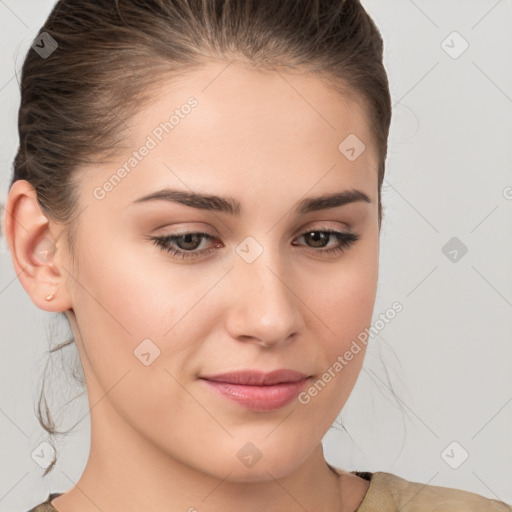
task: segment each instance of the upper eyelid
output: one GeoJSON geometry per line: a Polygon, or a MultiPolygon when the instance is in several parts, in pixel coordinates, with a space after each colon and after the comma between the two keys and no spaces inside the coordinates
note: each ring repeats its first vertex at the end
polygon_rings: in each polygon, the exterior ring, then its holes
{"type": "MultiPolygon", "coordinates": [[[[220,239],[220,237],[216,235],[213,235],[205,231],[186,231],[166,234],[160,235],[154,238],[167,239],[174,239],[189,235],[197,235],[201,237],[206,241],[213,242],[220,239]]],[[[320,226],[299,231],[298,233],[293,236],[293,240],[301,237],[313,231],[317,231],[335,234],[339,233],[343,234],[352,235],[356,235],[356,233],[350,230],[346,229],[337,229],[329,227],[322,227],[320,226]]]]}
{"type": "MultiPolygon", "coordinates": [[[[300,229],[294,230],[294,236],[299,236],[312,231],[327,231],[348,232],[353,233],[352,226],[346,223],[343,223],[346,227],[327,225],[323,223],[330,222],[335,222],[333,221],[316,221],[320,224],[315,224],[310,227],[304,227],[300,229]]],[[[177,236],[181,236],[189,234],[197,234],[201,233],[214,238],[219,237],[222,235],[211,232],[206,228],[196,227],[198,228],[178,228],[177,231],[165,233],[160,236],[166,237],[177,236]]]]}

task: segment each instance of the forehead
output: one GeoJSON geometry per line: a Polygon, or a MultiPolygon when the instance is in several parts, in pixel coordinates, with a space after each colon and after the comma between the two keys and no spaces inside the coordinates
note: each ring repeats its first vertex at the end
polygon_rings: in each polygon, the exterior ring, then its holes
{"type": "Polygon", "coordinates": [[[179,122],[168,141],[177,137],[191,135],[204,145],[235,144],[249,136],[258,137],[253,143],[264,142],[271,144],[276,135],[282,136],[291,144],[296,140],[309,139],[313,144],[325,139],[326,144],[340,142],[351,133],[356,134],[367,146],[371,146],[369,124],[359,96],[354,93],[348,95],[336,91],[317,75],[305,72],[268,71],[251,69],[246,65],[235,62],[213,62],[171,78],[155,86],[151,99],[144,109],[135,116],[133,135],[140,139],[153,131],[157,123],[166,121],[193,96],[198,104],[190,113],[180,116],[179,122]],[[222,140],[222,134],[231,135],[229,140],[222,140]],[[182,129],[184,125],[193,126],[193,130],[182,129]]]}
{"type": "MultiPolygon", "coordinates": [[[[256,190],[262,187],[288,191],[299,196],[321,178],[326,188],[344,183],[347,188],[367,188],[377,183],[377,157],[365,111],[355,96],[342,95],[313,74],[254,70],[238,63],[211,63],[160,83],[152,89],[151,98],[132,119],[128,140],[129,147],[109,168],[109,172],[132,160],[123,183],[116,187],[117,199],[129,199],[135,193],[151,192],[156,184],[212,192],[233,188],[232,196],[241,190],[256,190]],[[358,152],[365,148],[356,159],[349,159],[343,152],[347,145],[355,145],[358,152]],[[144,157],[135,161],[132,153],[145,145],[151,147],[144,157]]],[[[108,173],[103,167],[94,177],[95,183],[105,178],[108,173]]]]}

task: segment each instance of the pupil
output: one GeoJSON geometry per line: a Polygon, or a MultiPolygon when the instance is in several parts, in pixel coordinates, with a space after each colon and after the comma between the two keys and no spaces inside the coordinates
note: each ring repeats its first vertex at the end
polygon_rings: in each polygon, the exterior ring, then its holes
{"type": "MultiPolygon", "coordinates": [[[[311,237],[315,243],[319,241],[320,241],[321,243],[323,238],[325,243],[325,237],[329,236],[329,234],[321,232],[317,232],[313,231],[312,233],[311,231],[311,237]]],[[[322,243],[316,246],[322,246],[322,243]]]]}
{"type": "Polygon", "coordinates": [[[193,240],[192,243],[193,247],[187,247],[187,243],[188,245],[191,241],[191,237],[193,239],[194,237],[198,238],[196,234],[185,234],[187,235],[183,235],[182,238],[185,242],[185,247],[183,248],[190,249],[195,249],[197,245],[197,239],[195,244],[194,244],[193,240]]]}

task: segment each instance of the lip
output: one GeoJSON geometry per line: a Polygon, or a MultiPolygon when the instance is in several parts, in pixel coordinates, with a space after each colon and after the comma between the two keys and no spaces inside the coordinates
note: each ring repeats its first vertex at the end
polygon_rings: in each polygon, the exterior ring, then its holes
{"type": "Polygon", "coordinates": [[[306,384],[310,377],[302,373],[290,370],[277,370],[269,373],[265,373],[257,371],[248,371],[232,372],[220,375],[199,377],[209,389],[247,409],[255,411],[270,411],[284,406],[294,400],[306,384]]]}
{"type": "Polygon", "coordinates": [[[305,379],[309,376],[297,371],[286,369],[279,369],[269,372],[264,372],[257,370],[243,370],[208,376],[201,376],[201,378],[211,381],[221,382],[242,385],[252,385],[259,386],[272,385],[281,383],[298,382],[305,379]]]}

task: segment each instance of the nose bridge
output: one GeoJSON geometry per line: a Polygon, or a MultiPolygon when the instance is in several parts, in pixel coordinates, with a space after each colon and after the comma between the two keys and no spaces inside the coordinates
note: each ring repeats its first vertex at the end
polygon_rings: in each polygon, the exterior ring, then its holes
{"type": "Polygon", "coordinates": [[[286,278],[283,274],[283,270],[285,266],[284,258],[277,243],[271,236],[266,236],[264,240],[259,241],[249,235],[236,249],[239,258],[238,259],[235,266],[235,271],[238,277],[243,283],[243,288],[247,293],[252,294],[252,298],[257,301],[260,297],[264,299],[267,295],[275,300],[289,300],[288,291],[282,280],[286,278]]]}
{"type": "Polygon", "coordinates": [[[276,341],[286,338],[300,327],[300,310],[297,298],[293,292],[293,284],[291,274],[292,268],[280,248],[274,237],[268,235],[257,240],[250,236],[240,243],[236,250],[238,256],[235,260],[235,266],[233,273],[236,289],[232,310],[237,318],[236,322],[238,334],[276,341]]]}

